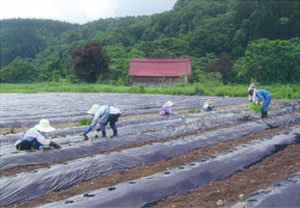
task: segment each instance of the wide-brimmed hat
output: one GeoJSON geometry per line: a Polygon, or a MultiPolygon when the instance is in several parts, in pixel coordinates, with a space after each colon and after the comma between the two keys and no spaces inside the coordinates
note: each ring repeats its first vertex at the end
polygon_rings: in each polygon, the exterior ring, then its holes
{"type": "Polygon", "coordinates": [[[170,107],[174,105],[175,104],[171,101],[167,101],[165,104],[165,106],[166,106],[170,107]]]}
{"type": "Polygon", "coordinates": [[[49,120],[45,119],[41,119],[39,122],[39,124],[35,125],[35,127],[38,131],[43,132],[50,132],[55,130],[55,128],[50,126],[50,124],[49,120]]]}
{"type": "Polygon", "coordinates": [[[250,85],[248,89],[248,93],[249,95],[251,91],[253,91],[253,93],[256,88],[256,84],[254,83],[253,83],[251,84],[250,85]]]}
{"type": "Polygon", "coordinates": [[[208,99],[208,104],[212,105],[214,102],[212,99],[208,99]]]}
{"type": "Polygon", "coordinates": [[[256,84],[255,83],[251,83],[249,87],[250,88],[256,88],[256,84]]]}
{"type": "Polygon", "coordinates": [[[93,104],[90,110],[86,112],[89,114],[95,114],[100,107],[98,104],[93,104]]]}

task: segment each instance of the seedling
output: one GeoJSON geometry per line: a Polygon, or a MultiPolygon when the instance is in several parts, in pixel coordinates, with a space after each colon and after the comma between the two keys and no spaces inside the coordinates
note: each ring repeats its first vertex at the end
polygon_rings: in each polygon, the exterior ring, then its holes
{"type": "Polygon", "coordinates": [[[79,125],[82,126],[90,125],[91,124],[91,120],[87,119],[88,118],[84,118],[80,120],[79,125]]]}
{"type": "Polygon", "coordinates": [[[260,113],[261,109],[261,105],[257,105],[253,102],[252,101],[249,105],[249,110],[250,110],[257,114],[260,113]]]}
{"type": "Polygon", "coordinates": [[[15,134],[16,132],[14,128],[10,128],[10,132],[11,134],[15,134]]]}

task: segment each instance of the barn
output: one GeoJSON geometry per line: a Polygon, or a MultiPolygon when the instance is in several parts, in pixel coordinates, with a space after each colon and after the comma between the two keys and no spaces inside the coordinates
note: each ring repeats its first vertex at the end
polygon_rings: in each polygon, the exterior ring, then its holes
{"type": "Polygon", "coordinates": [[[131,60],[129,72],[129,76],[133,77],[133,84],[135,85],[140,83],[144,83],[148,85],[156,85],[167,84],[169,85],[177,83],[181,80],[180,76],[186,81],[188,76],[190,76],[191,72],[191,58],[136,58],[131,60]]]}

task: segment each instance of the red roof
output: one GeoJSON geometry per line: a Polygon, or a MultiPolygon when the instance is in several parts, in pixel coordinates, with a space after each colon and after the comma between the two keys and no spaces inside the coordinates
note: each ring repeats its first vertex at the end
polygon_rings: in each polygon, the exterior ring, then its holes
{"type": "Polygon", "coordinates": [[[159,59],[145,58],[142,58],[138,59],[132,59],[130,65],[129,75],[134,76],[146,76],[171,77],[185,75],[190,75],[191,71],[190,62],[191,62],[190,58],[163,58],[159,59]]]}

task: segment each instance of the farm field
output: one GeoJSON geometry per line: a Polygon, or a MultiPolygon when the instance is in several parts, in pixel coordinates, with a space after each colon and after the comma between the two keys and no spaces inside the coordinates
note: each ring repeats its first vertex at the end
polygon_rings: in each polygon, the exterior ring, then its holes
{"type": "MultiPolygon", "coordinates": [[[[101,133],[94,131],[89,134],[91,140],[83,141],[81,134],[88,126],[69,126],[65,128],[57,128],[51,135],[54,141],[61,145],[61,149],[34,152],[16,151],[13,145],[22,132],[7,132],[0,135],[1,149],[0,172],[1,182],[0,206],[16,207],[222,207],[293,206],[300,206],[299,192],[300,180],[300,100],[285,101],[273,100],[268,118],[262,120],[259,115],[249,111],[247,98],[237,97],[212,97],[217,109],[210,112],[199,112],[201,107],[208,97],[196,96],[102,93],[55,93],[25,94],[15,93],[13,94],[1,94],[0,103],[0,129],[19,128],[25,129],[37,124],[40,119],[47,118],[54,125],[79,122],[83,118],[91,119],[86,112],[94,103],[101,105],[114,103],[122,112],[121,120],[117,123],[119,136],[112,138],[101,138],[101,133]],[[164,116],[157,115],[161,107],[168,99],[174,103],[173,110],[178,112],[178,115],[164,116]]],[[[107,132],[110,137],[111,131],[107,126],[107,132]]]]}

